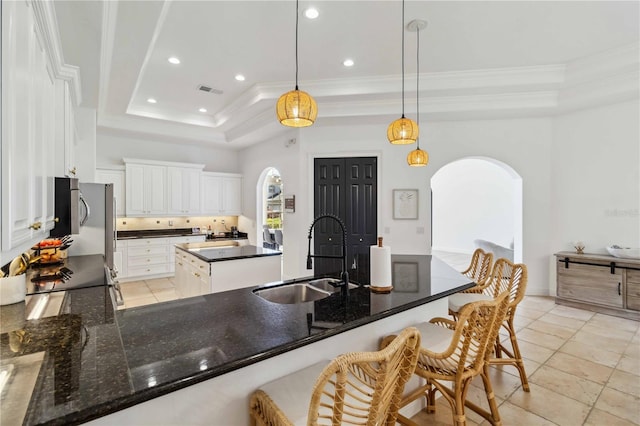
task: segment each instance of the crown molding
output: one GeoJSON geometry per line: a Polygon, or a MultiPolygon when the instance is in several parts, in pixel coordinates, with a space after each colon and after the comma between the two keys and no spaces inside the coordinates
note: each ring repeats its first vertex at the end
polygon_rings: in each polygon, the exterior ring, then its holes
{"type": "Polygon", "coordinates": [[[76,66],[65,64],[61,46],[62,46],[60,38],[55,10],[51,1],[41,1],[31,0],[27,3],[32,7],[36,25],[39,31],[37,32],[42,38],[42,42],[52,68],[55,78],[64,80],[68,82],[72,101],[76,107],[81,104],[82,98],[80,79],[80,69],[76,66]]]}

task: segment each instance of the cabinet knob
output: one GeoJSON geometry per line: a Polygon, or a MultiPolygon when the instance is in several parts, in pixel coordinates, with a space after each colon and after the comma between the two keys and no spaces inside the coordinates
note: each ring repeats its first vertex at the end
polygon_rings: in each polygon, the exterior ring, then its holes
{"type": "Polygon", "coordinates": [[[29,229],[38,230],[41,228],[41,222],[36,222],[28,226],[29,229]]]}
{"type": "Polygon", "coordinates": [[[363,239],[361,238],[360,237],[359,242],[363,242],[363,239]]]}
{"type": "Polygon", "coordinates": [[[57,217],[56,217],[52,220],[56,223],[59,223],[60,219],[57,217]]]}
{"type": "Polygon", "coordinates": [[[71,169],[69,169],[69,173],[74,176],[76,175],[77,171],[76,167],[75,166],[71,169]]]}

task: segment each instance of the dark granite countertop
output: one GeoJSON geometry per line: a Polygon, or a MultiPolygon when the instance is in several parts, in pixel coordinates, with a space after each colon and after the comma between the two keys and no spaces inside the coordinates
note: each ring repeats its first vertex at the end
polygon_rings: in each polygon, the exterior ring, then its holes
{"type": "Polygon", "coordinates": [[[127,230],[117,231],[117,240],[124,240],[146,238],[161,238],[183,236],[192,236],[205,235],[207,240],[224,240],[247,239],[247,234],[239,231],[235,237],[232,232],[227,232],[223,235],[207,235],[204,233],[194,233],[192,228],[177,228],[175,229],[140,230],[127,230]]]}
{"type": "Polygon", "coordinates": [[[18,350],[11,343],[13,331],[0,335],[0,352],[5,362],[40,351],[44,352],[44,358],[31,399],[24,424],[79,424],[212,378],[438,299],[471,286],[469,280],[439,260],[430,256],[393,256],[392,261],[401,264],[401,273],[393,280],[394,290],[389,294],[374,294],[366,287],[351,288],[348,304],[342,304],[339,292],[319,301],[297,304],[275,304],[260,298],[249,288],[114,311],[106,287],[94,287],[66,292],[62,315],[53,318],[27,321],[22,329],[28,338],[18,350]],[[313,324],[322,324],[323,328],[314,328],[313,324]]]}
{"type": "Polygon", "coordinates": [[[191,248],[192,244],[175,244],[176,247],[191,254],[204,261],[208,262],[212,262],[250,258],[268,256],[278,256],[283,253],[279,251],[266,248],[249,245],[230,247],[207,247],[191,248]]]}

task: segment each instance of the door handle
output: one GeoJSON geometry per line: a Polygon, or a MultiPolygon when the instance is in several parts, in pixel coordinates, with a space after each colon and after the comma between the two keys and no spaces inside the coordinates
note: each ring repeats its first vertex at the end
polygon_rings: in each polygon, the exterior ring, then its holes
{"type": "Polygon", "coordinates": [[[84,217],[80,220],[80,226],[84,226],[90,216],[90,208],[86,201],[81,193],[80,193],[79,197],[80,203],[81,201],[85,208],[85,213],[84,217]]]}
{"type": "Polygon", "coordinates": [[[619,282],[618,285],[618,295],[621,295],[621,282],[619,282]]]}
{"type": "Polygon", "coordinates": [[[355,254],[353,258],[352,269],[357,269],[357,265],[356,256],[355,254]]]}

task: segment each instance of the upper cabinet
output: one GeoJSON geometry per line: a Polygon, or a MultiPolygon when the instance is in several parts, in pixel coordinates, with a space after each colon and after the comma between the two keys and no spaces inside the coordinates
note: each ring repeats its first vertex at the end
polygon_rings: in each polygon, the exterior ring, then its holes
{"type": "Polygon", "coordinates": [[[168,214],[173,215],[195,215],[201,212],[200,200],[201,182],[202,167],[198,165],[197,167],[167,167],[168,210],[168,214]]]}
{"type": "Polygon", "coordinates": [[[125,216],[125,173],[124,169],[96,169],[95,180],[98,183],[103,183],[105,184],[110,183],[114,185],[114,195],[116,207],[116,216],[121,217],[125,216]]]}
{"type": "Polygon", "coordinates": [[[126,216],[134,217],[157,216],[191,216],[201,214],[201,176],[204,165],[196,164],[164,162],[149,160],[125,159],[126,216]]]}
{"type": "Polygon", "coordinates": [[[16,255],[47,235],[54,225],[54,162],[58,121],[57,111],[60,100],[56,89],[61,65],[52,63],[50,28],[46,24],[43,14],[50,5],[43,5],[36,2],[2,2],[2,113],[0,126],[2,130],[1,159],[2,163],[0,195],[3,201],[1,228],[1,249],[0,264],[4,264],[16,255]]]}
{"type": "Polygon", "coordinates": [[[237,174],[218,173],[206,172],[202,174],[202,213],[206,215],[225,215],[229,216],[242,214],[242,176],[237,174]]]}

